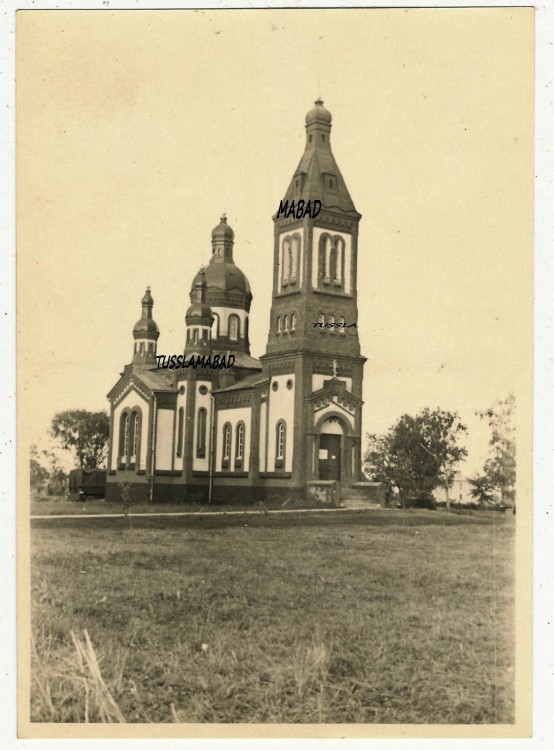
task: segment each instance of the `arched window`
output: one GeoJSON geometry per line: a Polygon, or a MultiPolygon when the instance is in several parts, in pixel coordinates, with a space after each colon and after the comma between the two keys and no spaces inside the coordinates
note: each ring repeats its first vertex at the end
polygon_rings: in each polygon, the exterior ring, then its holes
{"type": "Polygon", "coordinates": [[[277,468],[282,468],[284,464],[286,440],[286,424],[284,420],[278,420],[276,427],[275,461],[277,468]]]}
{"type": "Polygon", "coordinates": [[[228,468],[229,464],[230,457],[231,451],[231,426],[228,422],[223,427],[222,455],[222,462],[223,468],[228,468]]]}
{"type": "Polygon", "coordinates": [[[244,422],[240,421],[236,427],[235,459],[235,465],[241,466],[244,455],[245,427],[244,422]]]}
{"type": "Polygon", "coordinates": [[[195,328],[193,330],[193,343],[198,343],[198,330],[199,329],[195,328]]]}
{"type": "Polygon", "coordinates": [[[129,444],[129,416],[127,412],[125,412],[121,415],[120,422],[119,445],[119,452],[122,462],[126,463],[128,454],[129,444]]]}
{"type": "Polygon", "coordinates": [[[344,326],[345,320],[343,316],[340,316],[338,319],[338,323],[340,324],[339,331],[340,333],[344,333],[345,331],[344,326]]]}
{"type": "Polygon", "coordinates": [[[212,325],[211,332],[211,336],[212,340],[216,339],[219,335],[219,318],[218,314],[214,313],[212,313],[214,319],[212,325]]]}
{"type": "Polygon", "coordinates": [[[184,408],[180,407],[178,411],[177,441],[177,449],[176,451],[177,457],[182,457],[183,453],[183,438],[184,416],[184,408]]]}
{"type": "Polygon", "coordinates": [[[336,250],[336,258],[333,276],[335,285],[342,285],[343,277],[343,270],[345,250],[345,242],[343,238],[339,236],[334,237],[334,242],[336,250]]]}
{"type": "Polygon", "coordinates": [[[294,331],[296,328],[296,313],[292,313],[291,316],[290,323],[290,327],[291,331],[294,331]]]}
{"type": "Polygon", "coordinates": [[[334,327],[335,319],[334,315],[330,315],[328,323],[332,324],[329,327],[332,329],[330,330],[334,330],[334,327]]]}
{"type": "Polygon", "coordinates": [[[237,340],[239,333],[239,318],[235,315],[230,315],[229,318],[229,338],[232,340],[237,340]]]}
{"type": "Polygon", "coordinates": [[[278,316],[277,319],[277,332],[279,335],[282,331],[282,321],[281,316],[278,316]]]}
{"type": "Polygon", "coordinates": [[[323,313],[319,313],[318,316],[318,323],[321,324],[325,325],[325,316],[323,313]]]}
{"type": "Polygon", "coordinates": [[[205,457],[206,449],[206,436],[207,414],[206,408],[200,407],[198,411],[197,420],[197,457],[205,457]]]}
{"type": "Polygon", "coordinates": [[[289,328],[288,327],[288,315],[285,315],[284,318],[284,332],[288,332],[289,328]]]}

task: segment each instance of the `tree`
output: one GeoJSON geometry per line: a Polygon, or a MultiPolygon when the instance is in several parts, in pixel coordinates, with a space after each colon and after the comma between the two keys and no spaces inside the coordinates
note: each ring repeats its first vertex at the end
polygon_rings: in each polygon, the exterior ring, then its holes
{"type": "Polygon", "coordinates": [[[38,451],[36,445],[32,444],[30,447],[30,480],[31,488],[37,490],[41,489],[50,476],[48,469],[41,465],[39,461],[38,451]]]}
{"type": "Polygon", "coordinates": [[[63,449],[70,451],[74,450],[79,467],[83,469],[92,469],[99,468],[106,459],[109,433],[109,421],[106,412],[89,412],[85,410],[70,410],[56,414],[52,421],[50,434],[59,441],[63,449]]]}
{"type": "Polygon", "coordinates": [[[471,485],[470,494],[482,504],[485,503],[490,503],[494,501],[495,497],[495,488],[491,483],[489,477],[486,475],[475,475],[468,480],[471,485]]]}
{"type": "Polygon", "coordinates": [[[516,406],[515,397],[512,392],[504,400],[498,399],[493,406],[485,410],[476,412],[481,419],[487,420],[491,431],[491,437],[489,443],[489,456],[485,462],[483,472],[491,488],[501,494],[503,502],[515,504],[516,456],[515,411],[516,406]]]}
{"type": "Polygon", "coordinates": [[[432,491],[438,486],[451,487],[457,464],[467,456],[467,450],[458,444],[459,439],[468,429],[462,424],[456,412],[426,408],[414,417],[405,414],[383,435],[368,435],[369,445],[364,457],[364,470],[373,481],[385,482],[389,499],[397,492],[405,508],[407,503],[429,506],[433,504],[432,491]]]}

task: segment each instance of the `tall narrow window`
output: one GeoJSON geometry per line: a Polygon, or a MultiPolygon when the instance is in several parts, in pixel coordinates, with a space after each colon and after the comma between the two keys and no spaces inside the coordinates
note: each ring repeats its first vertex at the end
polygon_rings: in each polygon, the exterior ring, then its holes
{"type": "Polygon", "coordinates": [[[131,461],[137,462],[138,445],[139,433],[139,416],[137,412],[133,411],[131,418],[130,436],[131,454],[131,461]]]}
{"type": "Polygon", "coordinates": [[[213,313],[214,320],[213,321],[211,332],[211,336],[212,340],[216,340],[219,335],[219,316],[215,313],[213,313]]]}
{"type": "Polygon", "coordinates": [[[177,457],[182,457],[183,453],[183,438],[184,416],[184,408],[180,406],[178,413],[178,422],[177,447],[177,457]]]}
{"type": "Polygon", "coordinates": [[[339,286],[342,285],[345,250],[345,243],[343,238],[337,235],[334,239],[335,242],[336,254],[335,264],[333,278],[334,276],[334,284],[339,286]]]}
{"type": "Polygon", "coordinates": [[[229,318],[229,338],[232,340],[237,340],[239,331],[239,321],[237,315],[231,315],[229,318]]]}
{"type": "Polygon", "coordinates": [[[288,315],[285,315],[284,318],[284,332],[288,332],[288,315]]]}
{"type": "Polygon", "coordinates": [[[242,463],[244,455],[245,426],[242,421],[237,424],[236,429],[235,461],[235,466],[242,466],[242,463]]]}
{"type": "Polygon", "coordinates": [[[121,415],[120,424],[119,447],[120,456],[122,461],[126,463],[128,454],[129,442],[129,416],[127,412],[121,415]]]}
{"type": "Polygon", "coordinates": [[[223,428],[222,463],[223,468],[228,468],[229,464],[231,449],[231,425],[228,423],[226,423],[223,428]]]}
{"type": "Polygon", "coordinates": [[[281,316],[278,316],[277,319],[277,333],[281,333],[282,331],[282,321],[281,316]]]}
{"type": "Polygon", "coordinates": [[[344,328],[345,320],[343,316],[340,316],[338,320],[339,325],[340,323],[339,332],[344,334],[345,330],[344,328]]]}
{"type": "Polygon", "coordinates": [[[202,407],[198,409],[197,424],[197,457],[205,457],[206,449],[206,436],[207,414],[206,408],[202,407]]]}
{"type": "Polygon", "coordinates": [[[319,313],[318,318],[318,323],[322,325],[326,324],[325,323],[325,316],[323,313],[319,313]]]}
{"type": "Polygon", "coordinates": [[[276,468],[282,468],[284,463],[285,453],[286,431],[286,424],[284,420],[278,420],[276,427],[276,437],[275,456],[276,468]]]}
{"type": "Polygon", "coordinates": [[[292,313],[291,315],[290,326],[291,331],[294,331],[296,328],[296,313],[292,313]]]}

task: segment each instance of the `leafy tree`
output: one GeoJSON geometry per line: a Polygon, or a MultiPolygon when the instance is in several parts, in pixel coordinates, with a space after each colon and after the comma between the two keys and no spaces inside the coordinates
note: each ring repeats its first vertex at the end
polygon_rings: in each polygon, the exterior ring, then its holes
{"type": "Polygon", "coordinates": [[[52,421],[50,434],[58,440],[64,450],[75,451],[76,458],[80,468],[85,469],[93,469],[101,467],[106,459],[109,433],[109,422],[107,414],[103,411],[97,412],[89,412],[85,410],[70,410],[56,414],[52,421]]]}
{"type": "Polygon", "coordinates": [[[496,493],[495,488],[491,483],[489,477],[486,475],[475,475],[468,480],[471,485],[470,494],[482,504],[488,502],[494,502],[496,493]]]}
{"type": "Polygon", "coordinates": [[[433,504],[432,491],[438,486],[451,487],[457,464],[466,457],[468,451],[457,443],[468,428],[462,424],[456,412],[425,408],[414,417],[405,414],[383,435],[368,435],[369,445],[364,456],[364,470],[372,480],[385,482],[388,500],[397,492],[405,508],[408,502],[428,506],[433,504]]]}
{"type": "Polygon", "coordinates": [[[498,399],[493,406],[485,410],[476,412],[481,419],[487,420],[491,431],[491,437],[489,443],[489,456],[485,462],[483,471],[491,488],[501,494],[503,502],[515,503],[516,455],[515,416],[516,403],[514,394],[509,394],[504,400],[498,399]]]}
{"type": "Polygon", "coordinates": [[[30,448],[30,480],[31,488],[39,490],[50,477],[50,473],[39,461],[38,451],[36,445],[32,444],[30,448]]]}

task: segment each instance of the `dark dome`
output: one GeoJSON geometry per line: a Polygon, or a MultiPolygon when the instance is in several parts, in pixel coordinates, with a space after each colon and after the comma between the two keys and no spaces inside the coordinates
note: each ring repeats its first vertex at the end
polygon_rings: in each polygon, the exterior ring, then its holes
{"type": "Polygon", "coordinates": [[[317,99],[314,103],[314,107],[307,113],[305,121],[307,126],[316,122],[331,124],[332,118],[331,113],[323,106],[323,102],[321,99],[317,99]]]}
{"type": "Polygon", "coordinates": [[[157,325],[153,319],[149,318],[140,318],[136,323],[133,329],[133,333],[159,333],[159,329],[157,325]]]}
{"type": "Polygon", "coordinates": [[[212,241],[223,240],[234,240],[234,233],[230,226],[227,223],[227,219],[224,213],[220,218],[220,223],[212,231],[212,241]]]}
{"type": "Polygon", "coordinates": [[[212,311],[209,305],[205,303],[199,302],[193,302],[189,307],[186,312],[186,317],[203,317],[208,318],[212,317],[212,311]]]}
{"type": "MultiPolygon", "coordinates": [[[[207,288],[214,287],[226,291],[237,289],[248,294],[251,291],[249,282],[244,274],[234,263],[221,261],[212,262],[205,268],[205,277],[207,288]]],[[[193,282],[192,289],[198,281],[198,273],[193,282]]]]}

